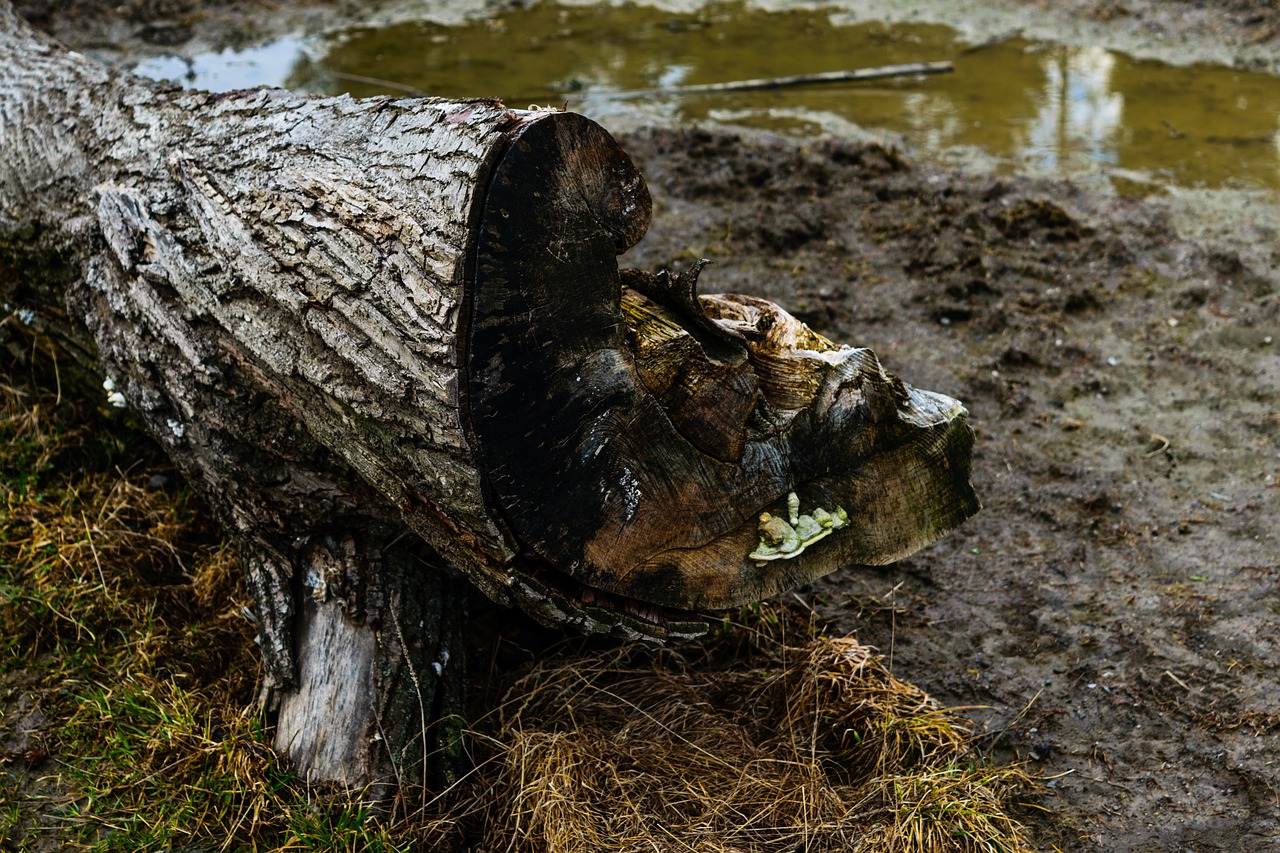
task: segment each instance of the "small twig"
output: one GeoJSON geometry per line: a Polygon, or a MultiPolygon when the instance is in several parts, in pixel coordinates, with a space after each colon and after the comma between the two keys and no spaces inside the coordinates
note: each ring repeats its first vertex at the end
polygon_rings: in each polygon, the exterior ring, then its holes
{"type": "Polygon", "coordinates": [[[1161,435],[1155,433],[1151,433],[1150,440],[1156,442],[1160,442],[1162,446],[1144,454],[1144,457],[1149,458],[1155,456],[1168,450],[1171,444],[1169,439],[1161,435]]]}
{"type": "MultiPolygon", "coordinates": [[[[430,753],[428,737],[427,711],[420,681],[409,652],[409,648],[400,624],[394,603],[389,609],[400,646],[401,655],[406,666],[417,695],[420,714],[422,746],[423,750],[422,765],[422,789],[427,790],[427,758],[430,753]]],[[[391,752],[391,745],[387,743],[388,751],[391,752]]],[[[402,762],[404,757],[404,750],[401,754],[402,762]]]]}
{"type": "Polygon", "coordinates": [[[1194,690],[1181,679],[1170,671],[1165,669],[1164,674],[1177,684],[1189,692],[1194,690]]]}
{"type": "Polygon", "coordinates": [[[327,76],[343,81],[361,83],[402,92],[417,97],[431,97],[428,93],[416,87],[390,80],[345,72],[327,71],[327,76]]]}
{"type": "MultiPolygon", "coordinates": [[[[948,73],[955,69],[951,61],[937,61],[894,65],[757,79],[634,90],[581,92],[577,95],[609,99],[626,99],[659,96],[766,90],[782,88],[843,82],[858,82],[902,77],[948,73]]],[[[346,72],[327,71],[327,76],[337,80],[376,86],[418,97],[432,97],[428,93],[414,86],[391,80],[346,72]]]]}
{"type": "Polygon", "coordinates": [[[653,96],[749,91],[841,82],[856,82],[910,76],[946,73],[954,70],[954,64],[948,61],[912,63],[868,68],[715,83],[610,92],[588,92],[591,96],[615,99],[624,99],[653,96]]]}
{"type": "Polygon", "coordinates": [[[1280,31],[1280,23],[1263,27],[1251,36],[1246,39],[1244,43],[1247,45],[1259,44],[1267,41],[1276,36],[1280,31]]]}
{"type": "Polygon", "coordinates": [[[56,393],[55,406],[60,405],[62,397],[62,392],[59,368],[56,349],[50,343],[50,355],[52,359],[55,377],[56,389],[56,393]]]}

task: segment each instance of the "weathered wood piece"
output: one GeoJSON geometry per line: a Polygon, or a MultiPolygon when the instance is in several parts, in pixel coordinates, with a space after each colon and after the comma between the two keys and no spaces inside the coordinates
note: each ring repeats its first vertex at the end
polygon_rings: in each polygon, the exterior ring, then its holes
{"type": "Polygon", "coordinates": [[[565,113],[558,121],[526,125],[495,170],[481,222],[469,349],[468,398],[483,469],[517,541],[543,560],[592,589],[675,608],[723,608],[766,596],[850,563],[886,563],[912,552],[958,523],[977,508],[967,478],[970,437],[963,408],[952,399],[909,388],[884,372],[870,350],[835,346],[766,300],[729,296],[700,298],[694,293],[697,271],[681,277],[628,273],[628,294],[613,256],[637,240],[648,220],[628,215],[648,207],[640,176],[599,153],[610,149],[607,133],[584,118],[565,113]],[[754,561],[759,512],[777,506],[793,490],[825,506],[843,505],[851,524],[827,545],[784,563],[754,561]]]}
{"type": "Polygon", "coordinates": [[[925,545],[978,509],[967,476],[972,433],[956,400],[910,388],[884,371],[870,350],[836,346],[763,299],[696,295],[697,268],[678,276],[619,270],[617,259],[646,232],[651,208],[643,179],[615,141],[592,121],[566,112],[511,110],[493,101],[307,98],[269,89],[210,95],[116,74],[31,32],[0,0],[0,299],[9,318],[0,331],[16,347],[42,336],[121,396],[208,500],[243,554],[268,675],[266,701],[278,710],[277,743],[312,779],[388,786],[418,778],[431,760],[436,780],[448,776],[448,713],[460,688],[465,593],[456,572],[498,602],[523,608],[541,620],[632,637],[677,637],[702,630],[695,611],[758,599],[850,563],[886,563],[925,545]],[[761,512],[786,517],[789,492],[809,511],[842,506],[849,521],[785,559],[759,559],[761,512]]]}

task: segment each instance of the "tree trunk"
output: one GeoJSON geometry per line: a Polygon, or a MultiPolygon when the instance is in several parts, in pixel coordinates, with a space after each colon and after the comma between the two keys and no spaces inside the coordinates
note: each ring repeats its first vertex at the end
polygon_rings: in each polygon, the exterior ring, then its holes
{"type": "Polygon", "coordinates": [[[967,477],[972,435],[959,402],[903,385],[868,350],[834,345],[768,302],[743,296],[698,296],[696,267],[680,276],[619,269],[617,259],[646,232],[651,208],[643,179],[612,137],[586,118],[565,112],[509,110],[497,102],[302,97],[269,89],[210,95],[115,74],[34,34],[0,1],[0,284],[11,342],[47,334],[144,421],[239,542],[255,604],[270,705],[278,708],[277,743],[310,778],[359,785],[419,780],[427,757],[451,737],[439,724],[462,677],[456,634],[466,612],[458,572],[488,596],[547,621],[631,637],[663,638],[700,632],[697,610],[728,607],[775,593],[849,563],[884,564],[919,549],[978,509],[967,477]]]}

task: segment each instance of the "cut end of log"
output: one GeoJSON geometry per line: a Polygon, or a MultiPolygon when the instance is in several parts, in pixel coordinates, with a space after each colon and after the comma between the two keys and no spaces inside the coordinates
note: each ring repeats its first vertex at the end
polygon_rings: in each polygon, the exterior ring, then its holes
{"type": "Polygon", "coordinates": [[[884,371],[871,350],[836,345],[766,300],[736,295],[698,296],[696,286],[701,264],[677,276],[618,269],[617,256],[641,237],[649,221],[649,199],[642,178],[614,140],[597,125],[574,114],[557,114],[523,125],[494,170],[480,228],[466,357],[471,424],[495,509],[525,558],[570,581],[578,598],[602,595],[679,610],[722,609],[770,595],[847,565],[892,563],[933,541],[980,508],[968,479],[973,436],[964,407],[950,397],[914,389],[884,371]],[[801,525],[794,547],[775,521],[766,531],[761,515],[801,525]]]}

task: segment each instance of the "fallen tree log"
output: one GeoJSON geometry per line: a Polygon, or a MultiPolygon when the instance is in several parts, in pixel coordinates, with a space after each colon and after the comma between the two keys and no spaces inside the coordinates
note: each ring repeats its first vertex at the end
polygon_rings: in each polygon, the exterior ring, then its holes
{"type": "Polygon", "coordinates": [[[698,265],[680,275],[619,269],[617,258],[644,235],[651,213],[647,187],[629,158],[601,127],[571,112],[511,110],[494,101],[308,98],[270,89],[208,95],[114,73],[35,34],[0,0],[0,286],[7,343],[27,350],[38,339],[109,385],[113,400],[136,413],[214,510],[242,552],[267,673],[265,701],[278,712],[277,744],[312,780],[391,785],[445,775],[456,737],[447,720],[460,692],[466,579],[490,597],[546,621],[629,637],[665,638],[699,633],[699,612],[759,599],[849,564],[885,564],[924,546],[978,509],[968,478],[972,433],[958,401],[904,385],[869,350],[832,344],[764,299],[697,295],[698,265]]]}

